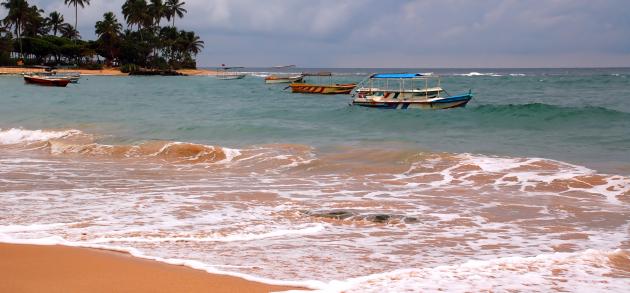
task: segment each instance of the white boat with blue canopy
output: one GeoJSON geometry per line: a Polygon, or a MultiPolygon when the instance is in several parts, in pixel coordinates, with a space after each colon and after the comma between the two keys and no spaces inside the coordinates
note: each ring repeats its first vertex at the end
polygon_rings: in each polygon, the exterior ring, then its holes
{"type": "Polygon", "coordinates": [[[439,76],[428,73],[380,73],[371,75],[360,83],[357,87],[352,104],[354,105],[374,108],[393,109],[409,109],[413,108],[422,109],[445,109],[463,107],[473,98],[471,91],[466,94],[451,96],[441,87],[441,81],[439,76]]]}

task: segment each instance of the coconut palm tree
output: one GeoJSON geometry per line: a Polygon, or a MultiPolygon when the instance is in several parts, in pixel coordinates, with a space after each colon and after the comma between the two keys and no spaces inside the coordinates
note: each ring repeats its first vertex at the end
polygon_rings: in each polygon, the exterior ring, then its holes
{"type": "Polygon", "coordinates": [[[9,29],[13,28],[17,36],[20,48],[20,55],[22,55],[22,41],[21,36],[23,28],[27,23],[29,14],[29,3],[25,0],[6,0],[0,4],[0,5],[8,10],[7,16],[3,20],[4,25],[8,27],[9,29]]]}
{"type": "Polygon", "coordinates": [[[103,21],[97,21],[95,27],[96,31],[95,31],[99,38],[107,37],[107,38],[111,39],[115,38],[121,34],[122,29],[122,25],[118,21],[116,17],[113,12],[108,12],[103,15],[103,21]]]}
{"type": "MultiPolygon", "coordinates": [[[[78,6],[81,6],[81,8],[84,8],[86,4],[89,5],[90,5],[90,0],[64,0],[64,4],[68,5],[69,6],[74,6],[75,8],[75,24],[74,28],[76,29],[78,26],[78,6]]],[[[78,32],[76,35],[79,36],[78,32]]]]}
{"type": "Polygon", "coordinates": [[[104,51],[107,52],[108,56],[105,56],[110,63],[114,56],[114,48],[120,37],[122,29],[122,25],[118,21],[116,17],[113,12],[108,12],[103,15],[103,21],[97,21],[95,27],[95,32],[99,37],[98,41],[101,43],[104,48],[104,51]]]}
{"type": "Polygon", "coordinates": [[[45,12],[41,9],[40,9],[35,5],[28,7],[26,15],[25,20],[22,26],[22,35],[25,36],[34,37],[38,35],[46,35],[49,31],[46,25],[46,19],[41,15],[45,12]]]}
{"type": "Polygon", "coordinates": [[[67,23],[64,23],[64,24],[60,26],[59,31],[62,37],[75,40],[81,38],[81,37],[78,31],[71,25],[67,23]]]}
{"type": "Polygon", "coordinates": [[[167,0],[166,4],[167,10],[166,17],[169,22],[172,18],[172,24],[174,28],[175,26],[175,19],[176,17],[183,18],[185,12],[187,14],[187,10],[182,7],[187,3],[183,2],[179,2],[179,0],[167,0]]]}
{"type": "Polygon", "coordinates": [[[199,36],[198,36],[193,32],[184,32],[182,31],[180,36],[182,40],[182,46],[185,51],[185,52],[196,55],[200,53],[202,48],[204,48],[204,41],[201,40],[199,36]]]}
{"type": "Polygon", "coordinates": [[[48,25],[52,31],[54,36],[56,36],[58,31],[65,21],[63,15],[62,15],[58,12],[55,11],[50,13],[46,20],[46,21],[48,25]]]}
{"type": "Polygon", "coordinates": [[[150,0],[150,4],[148,5],[148,9],[150,17],[152,17],[154,21],[153,24],[154,25],[158,27],[160,26],[161,19],[167,15],[167,8],[162,1],[163,0],[150,0]]]}
{"type": "Polygon", "coordinates": [[[149,17],[148,8],[147,4],[145,0],[126,0],[122,7],[122,12],[128,27],[132,28],[135,24],[140,32],[142,28],[146,23],[149,17]]]}

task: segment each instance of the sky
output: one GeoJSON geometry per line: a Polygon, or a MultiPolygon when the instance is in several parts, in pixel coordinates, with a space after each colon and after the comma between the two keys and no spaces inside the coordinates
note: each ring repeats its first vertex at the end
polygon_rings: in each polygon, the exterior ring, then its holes
{"type": "MultiPolygon", "coordinates": [[[[293,64],[303,67],[355,67],[422,68],[458,67],[463,68],[516,67],[630,67],[630,0],[376,0],[183,0],[188,11],[184,18],[175,20],[179,29],[194,30],[205,43],[205,48],[198,58],[198,66],[212,67],[221,65],[259,67],[293,64]]],[[[94,24],[107,11],[114,11],[122,23],[123,19],[120,10],[123,0],[92,0],[91,5],[79,11],[79,30],[84,39],[94,39],[94,24]]],[[[28,0],[47,12],[60,11],[69,23],[74,24],[74,8],[65,7],[62,0],[28,0]]],[[[0,10],[0,17],[4,17],[6,11],[0,10]]]]}

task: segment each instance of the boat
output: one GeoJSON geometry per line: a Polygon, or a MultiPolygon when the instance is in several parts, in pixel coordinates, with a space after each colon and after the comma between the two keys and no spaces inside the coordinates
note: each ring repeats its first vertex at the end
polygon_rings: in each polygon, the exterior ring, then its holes
{"type": "Polygon", "coordinates": [[[44,67],[47,68],[45,71],[37,72],[29,72],[21,74],[24,76],[47,77],[52,78],[63,79],[67,79],[72,83],[76,83],[80,80],[81,76],[80,72],[71,72],[57,73],[59,72],[53,70],[49,67],[44,67]]]}
{"type": "Polygon", "coordinates": [[[24,79],[26,83],[46,86],[50,86],[65,87],[70,83],[70,79],[64,78],[48,77],[44,76],[28,75],[24,75],[24,79]]]}
{"type": "Polygon", "coordinates": [[[216,76],[217,79],[222,80],[235,80],[242,79],[246,77],[246,73],[232,72],[228,70],[242,68],[244,67],[226,67],[224,66],[219,69],[223,71],[220,71],[216,76]]]}
{"type": "Polygon", "coordinates": [[[454,96],[450,96],[440,85],[441,81],[439,76],[428,73],[381,73],[379,74],[373,74],[358,84],[352,103],[354,105],[373,108],[396,109],[445,109],[463,107],[473,98],[471,89],[468,93],[454,96]]]}
{"type": "Polygon", "coordinates": [[[301,82],[303,83],[294,82],[289,85],[293,93],[323,94],[350,94],[356,85],[355,83],[343,84],[334,84],[332,81],[332,73],[328,72],[321,72],[317,73],[304,73],[303,76],[308,77],[306,76],[317,77],[321,81],[321,78],[325,77],[329,77],[329,84],[323,84],[320,82],[314,84],[315,83],[301,82]]]}
{"type": "Polygon", "coordinates": [[[274,66],[271,68],[278,69],[283,69],[296,67],[296,65],[280,65],[278,66],[274,66]]]}
{"type": "Polygon", "coordinates": [[[288,74],[273,74],[265,78],[265,83],[268,84],[289,83],[299,83],[303,82],[304,78],[305,77],[301,74],[294,75],[288,74]]]}
{"type": "Polygon", "coordinates": [[[81,77],[81,74],[78,72],[66,72],[64,73],[55,73],[53,76],[57,78],[62,78],[70,80],[71,83],[78,83],[81,77]]]}

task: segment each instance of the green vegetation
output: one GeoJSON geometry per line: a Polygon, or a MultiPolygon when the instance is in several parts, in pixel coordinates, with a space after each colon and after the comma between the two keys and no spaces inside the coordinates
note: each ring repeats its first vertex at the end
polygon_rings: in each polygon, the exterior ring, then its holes
{"type": "Polygon", "coordinates": [[[142,68],[166,70],[197,67],[195,57],[204,48],[204,43],[195,32],[179,30],[175,27],[175,18],[182,18],[187,11],[184,7],[185,3],[178,0],[149,0],[126,0],[122,6],[122,14],[126,23],[126,30],[113,12],[107,12],[95,25],[96,40],[82,40],[80,34],[76,29],[80,9],[90,5],[90,0],[64,0],[64,4],[75,7],[75,26],[66,23],[63,15],[56,11],[50,12],[47,17],[45,12],[34,5],[30,5],[27,0],[1,0],[0,6],[6,10],[7,14],[0,24],[0,66],[15,65],[21,60],[27,65],[57,65],[76,66],[84,68],[99,68],[103,66],[120,66],[126,70],[134,71],[142,68]],[[162,19],[168,22],[162,27],[162,19]]]}

